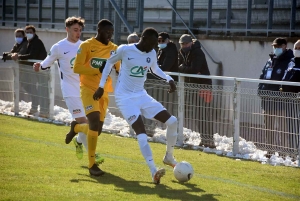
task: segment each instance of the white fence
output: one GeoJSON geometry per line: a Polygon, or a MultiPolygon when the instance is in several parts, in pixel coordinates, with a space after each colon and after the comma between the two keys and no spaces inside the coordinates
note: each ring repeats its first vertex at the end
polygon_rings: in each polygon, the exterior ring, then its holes
{"type": "MultiPolygon", "coordinates": [[[[169,112],[178,117],[179,123],[179,143],[184,144],[183,130],[185,127],[201,134],[203,144],[210,146],[214,146],[213,137],[213,133],[218,133],[223,136],[233,137],[233,155],[239,154],[239,138],[242,137],[248,141],[252,141],[259,149],[266,150],[271,154],[276,151],[283,155],[288,155],[293,157],[300,156],[299,137],[299,94],[280,92],[261,97],[257,96],[257,87],[258,83],[263,83],[300,86],[298,83],[274,81],[218,76],[190,75],[186,74],[168,73],[172,75],[179,75],[179,80],[177,84],[177,94],[168,94],[167,92],[169,85],[161,81],[155,80],[146,80],[145,87],[149,94],[162,103],[167,108],[169,112]],[[187,83],[183,82],[185,77],[191,77],[209,79],[213,79],[213,85],[211,86],[187,83]],[[268,111],[262,111],[261,102],[270,104],[272,108],[268,111]],[[204,91],[211,90],[213,99],[210,102],[204,91]],[[217,79],[223,81],[223,85],[215,85],[217,79]]],[[[54,104],[66,108],[66,106],[61,95],[59,78],[57,69],[54,65],[49,72],[39,73],[34,72],[31,65],[21,65],[12,61],[8,61],[0,64],[0,100],[14,101],[14,113],[18,114],[20,100],[30,101],[30,94],[32,100],[36,97],[47,99],[46,104],[49,118],[53,118],[53,112],[54,104]],[[32,85],[35,87],[36,83],[32,83],[32,77],[37,76],[44,76],[43,80],[48,80],[47,86],[38,86],[43,88],[38,91],[46,92],[48,98],[40,92],[36,95],[32,94],[30,90],[23,90],[23,84],[32,85]]],[[[145,120],[145,124],[148,132],[151,133],[157,127],[164,128],[164,125],[151,120],[145,120]]],[[[114,104],[114,98],[111,94],[110,112],[116,115],[121,115],[114,104]]],[[[112,76],[114,80],[117,78],[112,76]]]]}

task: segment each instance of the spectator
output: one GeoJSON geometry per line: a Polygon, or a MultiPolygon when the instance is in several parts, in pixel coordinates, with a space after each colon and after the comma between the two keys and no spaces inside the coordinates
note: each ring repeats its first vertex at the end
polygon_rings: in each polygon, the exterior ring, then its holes
{"type": "MultiPolygon", "coordinates": [[[[289,92],[288,96],[289,98],[286,104],[286,115],[288,134],[289,148],[294,150],[295,157],[297,154],[297,148],[299,148],[299,102],[299,96],[296,94],[300,92],[300,87],[298,86],[282,85],[282,86],[279,91],[285,92],[289,92]]],[[[300,82],[300,40],[298,40],[294,45],[294,57],[288,65],[288,67],[283,77],[282,81],[300,82]]]]}
{"type": "Polygon", "coordinates": [[[12,58],[13,53],[21,54],[25,54],[27,50],[27,44],[28,42],[25,36],[25,33],[23,29],[16,29],[15,32],[15,42],[16,42],[13,47],[11,51],[9,52],[5,52],[4,51],[2,61],[3,59],[5,63],[6,60],[11,60],[12,58]]]}
{"type": "MultiPolygon", "coordinates": [[[[32,68],[33,62],[20,61],[20,82],[22,86],[26,91],[32,95],[31,97],[32,103],[31,108],[29,112],[30,115],[37,113],[38,104],[40,106],[40,117],[48,117],[49,100],[48,95],[49,95],[48,90],[48,86],[49,74],[48,72],[44,73],[32,73],[32,68]]],[[[26,60],[30,59],[43,60],[46,58],[47,54],[45,47],[43,43],[36,34],[35,26],[30,25],[25,27],[25,32],[27,37],[28,43],[26,52],[22,54],[14,53],[12,55],[12,60],[26,60]]]]}
{"type": "Polygon", "coordinates": [[[128,44],[134,43],[138,43],[139,42],[139,38],[137,34],[135,32],[131,34],[127,37],[127,40],[128,44]]]}
{"type": "MultiPolygon", "coordinates": [[[[186,83],[192,83],[196,84],[200,88],[199,93],[193,94],[187,94],[185,97],[186,113],[187,111],[189,121],[184,123],[193,125],[194,124],[198,125],[196,131],[200,132],[202,135],[201,145],[212,148],[216,147],[213,143],[212,117],[211,104],[212,99],[211,86],[212,82],[211,79],[197,78],[186,77],[185,80],[186,83]],[[195,110],[195,103],[199,109],[200,110],[195,110]]],[[[187,34],[185,34],[180,37],[179,42],[181,47],[179,51],[178,58],[178,63],[179,69],[177,70],[181,73],[189,74],[210,75],[205,55],[201,49],[200,41],[196,40],[193,40],[191,36],[187,34]]]]}
{"type": "MultiPolygon", "coordinates": [[[[285,110],[284,103],[281,98],[281,94],[279,90],[280,85],[274,84],[270,84],[260,83],[258,87],[258,93],[261,98],[261,105],[264,115],[264,120],[266,132],[266,143],[268,147],[277,146],[287,146],[285,135],[286,129],[285,119],[283,119],[285,115],[285,110]],[[275,122],[277,122],[277,126],[275,126],[275,122]]],[[[287,48],[287,41],[283,38],[276,38],[272,44],[274,53],[269,55],[270,59],[266,63],[259,78],[265,80],[274,80],[281,81],[287,68],[290,61],[293,56],[293,51],[287,48]]]]}

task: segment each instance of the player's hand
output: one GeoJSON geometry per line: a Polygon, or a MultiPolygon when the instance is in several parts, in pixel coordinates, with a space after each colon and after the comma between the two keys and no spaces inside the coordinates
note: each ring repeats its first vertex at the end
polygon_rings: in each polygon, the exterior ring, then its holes
{"type": "Polygon", "coordinates": [[[40,67],[40,63],[38,62],[36,63],[34,63],[33,66],[34,71],[39,72],[40,67]]]}
{"type": "Polygon", "coordinates": [[[169,82],[170,88],[168,91],[168,93],[172,93],[176,91],[176,86],[174,80],[170,80],[169,82]]]}
{"type": "Polygon", "coordinates": [[[98,100],[103,96],[104,90],[103,88],[99,87],[94,94],[93,97],[94,100],[98,100]]]}

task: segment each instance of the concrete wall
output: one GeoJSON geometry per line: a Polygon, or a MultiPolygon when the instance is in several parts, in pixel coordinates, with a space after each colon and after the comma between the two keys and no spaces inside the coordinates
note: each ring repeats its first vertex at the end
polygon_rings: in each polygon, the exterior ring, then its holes
{"type": "MultiPolygon", "coordinates": [[[[265,63],[269,57],[268,55],[272,50],[272,39],[269,38],[265,43],[262,38],[260,41],[253,41],[252,37],[252,41],[248,41],[244,38],[243,40],[230,39],[226,40],[222,39],[200,39],[200,41],[209,53],[217,60],[222,62],[224,72],[224,76],[236,77],[253,78],[258,78],[263,67],[265,63]]],[[[64,30],[59,30],[37,29],[37,33],[40,38],[44,43],[48,53],[52,45],[67,36],[64,30]]],[[[15,28],[7,28],[1,27],[0,32],[1,37],[0,38],[0,52],[9,51],[12,47],[14,43],[14,32],[15,28]]],[[[212,62],[207,55],[207,60],[208,64],[211,74],[216,75],[217,73],[217,65],[212,62]]],[[[288,48],[293,48],[293,43],[288,43],[288,48]]],[[[178,43],[178,37],[173,40],[178,43]]]]}

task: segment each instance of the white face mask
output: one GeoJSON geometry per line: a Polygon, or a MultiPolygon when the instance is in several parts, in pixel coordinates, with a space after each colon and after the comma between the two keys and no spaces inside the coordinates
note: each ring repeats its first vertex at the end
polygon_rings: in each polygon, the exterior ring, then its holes
{"type": "Polygon", "coordinates": [[[283,52],[282,48],[273,48],[274,52],[274,53],[277,57],[280,56],[283,52]]]}
{"type": "Polygon", "coordinates": [[[300,57],[300,50],[296,50],[294,49],[293,51],[294,57],[300,57]]]}
{"type": "Polygon", "coordinates": [[[29,33],[27,34],[26,35],[28,40],[31,40],[33,38],[34,34],[29,33]]]}
{"type": "Polygon", "coordinates": [[[160,44],[158,44],[158,47],[161,49],[163,49],[168,45],[164,43],[160,44]]]}

